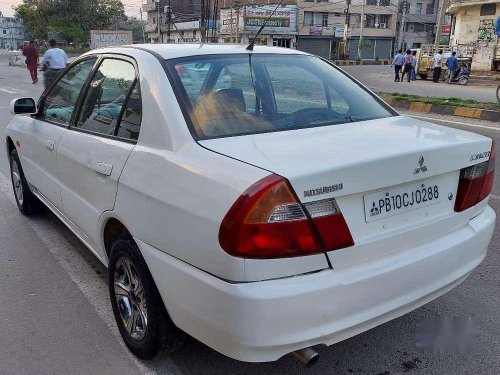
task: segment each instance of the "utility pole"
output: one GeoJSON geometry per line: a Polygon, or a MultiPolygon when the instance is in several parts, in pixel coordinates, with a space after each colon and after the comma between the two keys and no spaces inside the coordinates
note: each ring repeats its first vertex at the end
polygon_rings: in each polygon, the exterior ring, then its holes
{"type": "Polygon", "coordinates": [[[346,14],[344,29],[344,33],[343,37],[344,43],[344,59],[347,55],[348,45],[347,46],[348,38],[348,34],[350,23],[350,10],[351,0],[346,0],[347,7],[345,12],[346,14]]]}
{"type": "Polygon", "coordinates": [[[205,42],[206,34],[206,13],[205,0],[201,0],[201,7],[200,11],[201,21],[201,42],[203,43],[205,42]]]}
{"type": "Polygon", "coordinates": [[[238,0],[235,1],[236,9],[236,43],[240,43],[239,38],[239,24],[240,6],[240,1],[238,0]]]}
{"type": "Polygon", "coordinates": [[[171,11],[170,0],[168,0],[167,11],[167,43],[170,43],[171,27],[171,17],[172,13],[171,11]]]}
{"type": "Polygon", "coordinates": [[[364,21],[365,15],[365,6],[366,0],[362,0],[361,20],[361,25],[359,38],[358,45],[358,57],[361,61],[362,59],[362,49],[363,39],[364,25],[365,19],[364,21]]]}
{"type": "Polygon", "coordinates": [[[445,16],[447,5],[449,1],[447,0],[437,0],[438,1],[437,20],[436,31],[435,44],[441,44],[442,30],[442,28],[445,16]]]}
{"type": "Polygon", "coordinates": [[[158,36],[158,43],[161,43],[161,23],[160,4],[160,0],[156,0],[157,6],[157,14],[158,36]]]}
{"type": "Polygon", "coordinates": [[[403,0],[401,3],[403,8],[402,11],[402,15],[398,37],[398,46],[397,50],[402,49],[404,37],[404,31],[406,19],[407,7],[407,0],[403,0]]]}
{"type": "Polygon", "coordinates": [[[143,15],[142,6],[140,9],[140,15],[142,31],[142,35],[143,43],[147,42],[146,41],[145,34],[145,29],[143,19],[143,15]]]}

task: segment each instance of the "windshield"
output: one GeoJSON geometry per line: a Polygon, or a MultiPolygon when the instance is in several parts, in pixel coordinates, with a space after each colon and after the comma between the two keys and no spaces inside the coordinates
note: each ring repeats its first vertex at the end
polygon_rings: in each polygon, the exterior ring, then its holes
{"type": "Polygon", "coordinates": [[[388,117],[394,115],[389,109],[381,104],[368,92],[337,69],[316,57],[303,55],[241,54],[233,55],[199,56],[169,60],[167,64],[179,88],[180,100],[186,107],[188,115],[187,121],[195,137],[200,140],[204,139],[333,125],[388,117]]]}

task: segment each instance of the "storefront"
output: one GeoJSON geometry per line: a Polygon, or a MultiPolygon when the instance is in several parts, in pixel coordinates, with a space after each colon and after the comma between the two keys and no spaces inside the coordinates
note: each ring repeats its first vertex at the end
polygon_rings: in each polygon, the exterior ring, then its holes
{"type": "Polygon", "coordinates": [[[265,22],[266,25],[258,37],[255,44],[260,45],[275,46],[289,48],[296,48],[297,20],[297,5],[291,5],[281,6],[277,8],[277,4],[271,4],[269,5],[249,5],[239,11],[235,9],[221,9],[220,14],[220,23],[219,41],[222,43],[247,43],[254,38],[256,34],[265,22]]]}

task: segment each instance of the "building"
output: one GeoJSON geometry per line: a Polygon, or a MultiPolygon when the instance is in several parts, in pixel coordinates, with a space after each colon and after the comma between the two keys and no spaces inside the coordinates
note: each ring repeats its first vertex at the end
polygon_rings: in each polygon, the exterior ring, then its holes
{"type": "Polygon", "coordinates": [[[4,17],[0,11],[0,47],[5,49],[16,50],[22,47],[25,37],[24,27],[21,20],[13,17],[4,17]]]}
{"type": "Polygon", "coordinates": [[[266,25],[257,38],[255,44],[291,48],[296,48],[297,21],[298,8],[294,1],[284,1],[280,6],[279,2],[267,1],[226,1],[221,4],[226,7],[220,9],[220,18],[219,41],[222,43],[248,43],[255,38],[257,33],[265,21],[266,25]]]}
{"type": "Polygon", "coordinates": [[[299,14],[297,44],[298,49],[330,59],[344,58],[353,59],[386,59],[392,56],[394,48],[397,20],[398,6],[389,0],[354,0],[342,2],[335,0],[298,0],[299,14]],[[363,35],[360,51],[361,56],[358,55],[358,47],[361,31],[361,21],[364,4],[363,35]],[[350,23],[346,31],[348,43],[344,46],[344,30],[347,19],[350,23]]]}
{"type": "Polygon", "coordinates": [[[474,46],[474,53],[472,59],[472,71],[488,71],[499,68],[500,58],[500,48],[495,30],[495,26],[497,21],[500,16],[500,0],[450,0],[446,12],[452,16],[450,43],[453,46],[466,45],[470,44],[474,46]]]}
{"type": "Polygon", "coordinates": [[[445,0],[408,0],[404,1],[400,1],[400,15],[398,29],[402,23],[402,10],[405,5],[406,9],[404,20],[404,28],[402,33],[398,33],[398,39],[401,34],[401,40],[398,40],[398,46],[404,50],[411,48],[420,48],[422,44],[433,44],[435,40],[439,5],[445,0]]]}
{"type": "MultiPolygon", "coordinates": [[[[142,5],[142,10],[147,13],[147,22],[145,28],[148,41],[152,43],[166,43],[168,38],[167,36],[170,24],[170,33],[175,29],[173,23],[180,23],[190,21],[198,21],[200,18],[200,14],[201,0],[147,0],[147,2],[142,5]],[[160,25],[160,41],[158,37],[158,22],[160,25]],[[168,6],[170,6],[170,14],[168,11],[168,6]],[[169,21],[169,13],[170,15],[170,23],[169,21]]],[[[169,41],[173,41],[171,36],[169,41]]]]}

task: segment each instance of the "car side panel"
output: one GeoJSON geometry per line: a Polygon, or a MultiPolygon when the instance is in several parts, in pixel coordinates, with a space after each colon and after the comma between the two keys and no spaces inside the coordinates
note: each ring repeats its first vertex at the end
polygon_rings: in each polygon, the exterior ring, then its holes
{"type": "Polygon", "coordinates": [[[64,127],[38,120],[30,116],[16,116],[9,125],[8,134],[16,145],[16,147],[26,179],[34,188],[57,208],[61,210],[61,200],[59,179],[57,167],[57,156],[56,151],[60,140],[64,133],[68,130],[64,127]]]}

